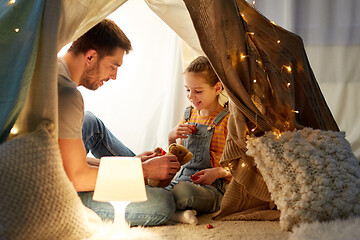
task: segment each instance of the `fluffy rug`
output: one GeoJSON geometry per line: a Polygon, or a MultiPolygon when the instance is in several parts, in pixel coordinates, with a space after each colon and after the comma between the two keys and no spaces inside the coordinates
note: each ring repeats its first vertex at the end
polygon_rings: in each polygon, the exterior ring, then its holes
{"type": "Polygon", "coordinates": [[[324,223],[317,222],[309,224],[302,224],[298,227],[293,228],[293,232],[289,236],[289,240],[340,240],[338,239],[345,240],[355,240],[360,238],[360,217],[356,217],[358,218],[353,218],[345,220],[336,220],[329,222],[322,222],[324,223]]]}
{"type": "Polygon", "coordinates": [[[346,220],[337,220],[330,222],[323,223],[317,222],[309,224],[302,224],[298,227],[294,227],[293,232],[282,231],[278,221],[215,221],[211,219],[211,215],[200,215],[198,225],[181,224],[169,223],[165,226],[151,227],[135,227],[120,231],[112,223],[105,223],[96,226],[97,233],[89,240],[124,240],[122,239],[133,240],[137,239],[144,240],[174,240],[189,240],[198,239],[205,240],[209,239],[230,240],[240,239],[245,240],[336,240],[340,239],[345,240],[354,240],[359,239],[360,233],[360,218],[354,218],[346,220]],[[209,229],[207,227],[210,224],[214,227],[209,229]]]}
{"type": "Polygon", "coordinates": [[[97,225],[98,232],[91,238],[88,240],[120,240],[127,239],[131,240],[135,239],[148,240],[174,240],[188,240],[199,239],[203,240],[212,239],[223,239],[230,240],[234,239],[261,240],[287,240],[290,232],[281,231],[280,226],[278,221],[213,221],[210,214],[208,215],[202,215],[198,217],[199,222],[198,225],[183,224],[170,222],[163,226],[151,227],[133,227],[119,232],[114,225],[110,223],[105,223],[101,226],[97,225]],[[213,227],[209,228],[209,224],[213,227]]]}

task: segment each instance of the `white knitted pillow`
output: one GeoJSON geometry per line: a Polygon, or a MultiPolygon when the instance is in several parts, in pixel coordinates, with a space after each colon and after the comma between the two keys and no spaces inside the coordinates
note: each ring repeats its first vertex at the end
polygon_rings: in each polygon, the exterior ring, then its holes
{"type": "Polygon", "coordinates": [[[63,169],[60,153],[58,149],[57,143],[52,135],[54,128],[48,121],[39,126],[37,130],[31,133],[15,138],[0,145],[0,239],[81,239],[90,236],[90,231],[87,225],[87,213],[76,192],[73,186],[67,177],[63,169]]]}
{"type": "Polygon", "coordinates": [[[290,230],[293,226],[303,222],[326,221],[339,218],[345,218],[355,215],[360,215],[360,172],[359,161],[353,154],[344,132],[323,131],[307,128],[292,132],[285,132],[279,138],[270,131],[261,137],[254,137],[247,140],[248,155],[253,157],[269,189],[271,196],[281,213],[280,218],[280,225],[283,230],[290,230]]]}

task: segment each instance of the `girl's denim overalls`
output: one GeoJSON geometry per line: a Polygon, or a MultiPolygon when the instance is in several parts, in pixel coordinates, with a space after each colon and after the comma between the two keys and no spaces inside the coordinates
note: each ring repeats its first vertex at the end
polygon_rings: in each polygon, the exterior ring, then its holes
{"type": "MultiPolygon", "coordinates": [[[[193,158],[189,162],[182,166],[180,170],[176,175],[171,185],[173,186],[179,182],[177,181],[192,181],[190,178],[191,175],[203,169],[211,168],[210,155],[210,146],[215,126],[230,112],[226,109],[223,109],[214,119],[212,125],[205,125],[197,123],[188,123],[196,126],[196,132],[191,134],[185,139],[183,139],[183,144],[189,151],[193,153],[193,158]]],[[[224,187],[223,179],[217,179],[213,184],[220,192],[224,193],[224,187]]],[[[192,107],[188,107],[185,111],[184,116],[185,121],[188,121],[190,119],[191,111],[192,107]]]]}

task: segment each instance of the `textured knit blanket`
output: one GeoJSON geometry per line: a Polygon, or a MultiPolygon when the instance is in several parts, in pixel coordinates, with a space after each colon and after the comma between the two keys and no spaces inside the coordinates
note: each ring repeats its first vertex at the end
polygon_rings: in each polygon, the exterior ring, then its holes
{"type": "Polygon", "coordinates": [[[359,162],[352,152],[349,142],[345,138],[345,132],[340,132],[316,130],[309,128],[305,128],[301,130],[285,132],[280,136],[268,131],[263,137],[255,137],[247,139],[247,154],[254,157],[255,162],[263,177],[271,194],[271,197],[281,212],[280,219],[280,224],[283,230],[290,230],[293,226],[303,222],[328,221],[336,219],[342,219],[360,215],[360,171],[359,162]]]}

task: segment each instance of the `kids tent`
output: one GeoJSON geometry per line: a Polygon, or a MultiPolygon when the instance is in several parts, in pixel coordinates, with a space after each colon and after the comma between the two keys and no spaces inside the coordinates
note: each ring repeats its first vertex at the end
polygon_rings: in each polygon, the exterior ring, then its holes
{"type": "MultiPolygon", "coordinates": [[[[87,213],[83,208],[63,170],[57,144],[57,85],[56,54],[66,44],[74,40],[123,4],[126,1],[29,1],[19,0],[1,3],[0,25],[1,33],[1,48],[0,135],[0,162],[1,180],[4,184],[0,191],[2,198],[0,208],[0,236],[54,236],[55,234],[63,239],[70,239],[90,234],[86,223],[87,213]]],[[[322,94],[310,66],[300,37],[277,26],[256,11],[245,0],[218,1],[187,0],[183,1],[146,1],[150,8],[156,12],[183,40],[199,54],[205,54],[221,79],[230,98],[230,110],[229,135],[222,161],[223,167],[228,167],[234,178],[224,199],[219,219],[275,219],[279,217],[279,212],[274,210],[268,189],[256,167],[242,168],[240,162],[245,159],[249,165],[254,161],[246,154],[245,135],[248,130],[253,129],[255,135],[260,136],[266,131],[284,132],[304,127],[325,130],[339,130],[322,94]],[[252,198],[258,199],[259,204],[242,206],[229,211],[229,206],[235,199],[239,199],[239,191],[244,191],[252,198]],[[252,211],[243,214],[248,208],[252,211]]]]}

